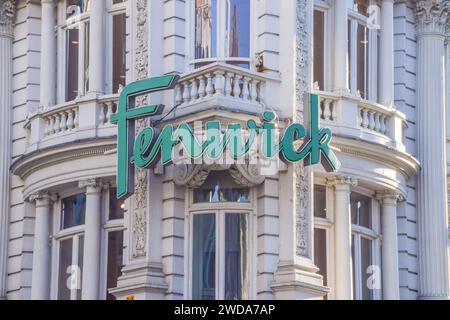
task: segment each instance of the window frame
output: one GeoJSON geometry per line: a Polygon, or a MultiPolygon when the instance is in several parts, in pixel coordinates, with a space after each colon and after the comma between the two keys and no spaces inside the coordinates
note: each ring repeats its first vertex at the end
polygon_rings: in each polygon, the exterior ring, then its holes
{"type": "Polygon", "coordinates": [[[226,55],[224,43],[225,43],[225,36],[226,26],[224,16],[225,18],[226,9],[225,0],[218,0],[217,18],[217,29],[216,33],[217,45],[217,57],[195,59],[195,1],[186,1],[186,13],[188,26],[187,39],[188,46],[187,44],[186,64],[187,70],[194,70],[200,68],[195,66],[201,63],[201,67],[216,62],[227,63],[234,62],[249,63],[249,70],[255,71],[254,63],[253,63],[256,52],[257,45],[256,40],[256,27],[257,23],[256,14],[256,8],[259,7],[257,0],[250,0],[250,31],[249,57],[227,57],[226,55]]]}
{"type": "MultiPolygon", "coordinates": [[[[65,229],[61,229],[61,217],[62,199],[79,194],[86,193],[78,188],[72,188],[60,193],[60,196],[53,206],[53,214],[52,233],[51,240],[52,244],[51,253],[51,267],[52,271],[51,280],[51,292],[50,296],[52,300],[58,300],[59,271],[60,242],[72,238],[73,238],[72,250],[72,261],[77,261],[79,237],[85,235],[85,225],[77,226],[65,229]]],[[[120,231],[124,231],[124,249],[125,247],[125,217],[121,219],[109,219],[109,191],[116,186],[112,182],[109,187],[102,190],[101,195],[101,228],[100,232],[101,238],[100,248],[101,252],[100,263],[100,276],[99,299],[107,300],[107,287],[108,235],[109,232],[120,231]]],[[[71,293],[71,298],[76,297],[76,291],[72,289],[75,293],[71,293]]],[[[123,257],[125,261],[125,251],[123,257]]],[[[80,278],[82,281],[82,273],[80,278]]]]}
{"type": "Polygon", "coordinates": [[[218,261],[225,262],[225,215],[235,213],[248,214],[248,268],[249,276],[248,280],[249,284],[248,290],[249,294],[248,300],[253,300],[257,298],[257,252],[256,254],[257,242],[256,223],[257,217],[255,203],[254,199],[257,195],[255,188],[249,188],[250,202],[246,203],[229,202],[217,203],[194,203],[194,190],[187,187],[186,194],[186,198],[185,233],[184,250],[186,259],[184,259],[184,296],[187,299],[192,299],[192,276],[193,224],[193,216],[203,214],[215,214],[216,221],[216,294],[215,299],[223,299],[225,291],[225,274],[220,274],[221,267],[225,263],[217,263],[218,261]]]}
{"type": "MultiPolygon", "coordinates": [[[[368,28],[368,24],[369,18],[358,12],[350,8],[347,8],[347,31],[349,21],[351,21],[351,38],[348,39],[347,49],[350,45],[350,52],[347,51],[347,61],[348,85],[349,91],[356,96],[358,91],[357,76],[358,72],[357,59],[357,45],[358,37],[357,33],[358,25],[362,25],[365,29],[367,33],[368,47],[368,52],[366,46],[366,51],[364,56],[365,66],[365,95],[360,95],[363,100],[378,102],[378,73],[379,39],[380,34],[379,30],[368,28]]],[[[369,5],[379,5],[377,1],[369,0],[369,5]]]]}

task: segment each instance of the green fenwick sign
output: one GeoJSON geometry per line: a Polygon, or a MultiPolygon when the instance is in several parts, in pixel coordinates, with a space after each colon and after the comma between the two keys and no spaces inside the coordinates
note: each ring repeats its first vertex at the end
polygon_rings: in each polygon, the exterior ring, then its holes
{"type": "Polygon", "coordinates": [[[159,161],[164,165],[170,164],[173,159],[173,151],[176,146],[181,146],[192,160],[204,156],[214,160],[220,159],[227,150],[232,159],[236,160],[246,156],[257,141],[259,135],[261,139],[261,153],[264,158],[269,159],[279,157],[284,161],[291,163],[305,161],[305,165],[313,165],[321,162],[326,171],[337,171],[341,165],[330,147],[332,136],[330,129],[326,128],[319,128],[319,103],[318,96],[313,94],[308,95],[308,103],[310,107],[305,114],[309,114],[308,131],[303,124],[293,123],[287,127],[277,143],[276,138],[276,127],[275,122],[276,116],[275,112],[266,112],[262,115],[263,123],[259,127],[255,120],[248,120],[246,130],[239,124],[230,124],[223,133],[220,121],[210,121],[205,124],[206,138],[204,142],[199,142],[190,124],[182,123],[176,127],[171,124],[167,124],[160,130],[150,127],[144,128],[135,138],[135,120],[161,114],[165,106],[160,105],[153,105],[141,107],[136,107],[136,97],[154,92],[173,89],[178,79],[178,75],[168,75],[134,82],[126,86],[120,94],[117,113],[111,117],[111,122],[118,125],[117,168],[117,198],[124,199],[134,193],[134,184],[135,168],[149,168],[153,166],[159,161]],[[298,141],[302,142],[301,147],[295,147],[298,141]]]}

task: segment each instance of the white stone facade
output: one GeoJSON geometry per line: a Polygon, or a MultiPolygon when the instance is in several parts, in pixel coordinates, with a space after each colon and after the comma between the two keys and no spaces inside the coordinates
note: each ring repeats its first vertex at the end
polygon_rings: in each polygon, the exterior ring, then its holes
{"type": "MultiPolygon", "coordinates": [[[[287,299],[444,299],[450,298],[448,203],[448,155],[450,100],[450,50],[448,34],[450,23],[450,1],[446,0],[314,0],[242,0],[187,0],[145,1],[0,0],[0,299],[190,299],[194,298],[287,299]],[[328,173],[320,166],[284,165],[276,175],[261,176],[249,165],[178,165],[136,171],[134,195],[122,204],[115,200],[117,127],[108,121],[117,108],[118,92],[124,83],[172,73],[181,75],[175,90],[152,94],[137,101],[138,105],[149,103],[166,105],[162,123],[220,120],[225,124],[259,118],[263,111],[276,110],[282,126],[290,121],[303,122],[303,94],[310,91],[320,96],[321,126],[329,127],[334,135],[332,145],[342,165],[338,173],[328,173]],[[214,178],[245,195],[247,201],[198,201],[199,194],[214,178]],[[208,265],[200,255],[197,217],[214,219],[213,263],[208,265]],[[233,219],[240,219],[240,276],[229,273],[233,254],[229,228],[233,219]],[[210,9],[212,24],[199,26],[199,7],[210,9]],[[122,58],[122,70],[116,64],[122,58]]],[[[141,129],[150,123],[140,119],[135,126],[141,129]]]]}

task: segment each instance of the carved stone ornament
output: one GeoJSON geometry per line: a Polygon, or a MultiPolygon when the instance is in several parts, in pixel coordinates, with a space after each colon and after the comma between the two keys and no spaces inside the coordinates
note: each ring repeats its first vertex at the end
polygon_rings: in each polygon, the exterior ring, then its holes
{"type": "MultiPolygon", "coordinates": [[[[136,169],[135,178],[135,193],[132,202],[132,258],[140,258],[146,256],[147,222],[147,207],[148,177],[147,170],[136,169]]],[[[135,68],[136,80],[147,79],[149,71],[148,64],[148,1],[144,0],[136,0],[136,35],[135,58],[135,68]]],[[[140,119],[136,121],[136,135],[144,128],[148,126],[148,119],[140,119]]],[[[136,98],[136,106],[143,106],[148,104],[148,96],[140,96],[136,98]]]]}
{"type": "Polygon", "coordinates": [[[417,20],[416,26],[419,34],[428,33],[445,35],[449,28],[450,1],[446,0],[419,0],[416,4],[416,16],[417,20]]]}
{"type": "MultiPolygon", "coordinates": [[[[307,0],[297,0],[296,15],[296,106],[294,112],[294,121],[299,122],[303,122],[303,95],[309,90],[311,57],[310,54],[310,43],[311,33],[308,12],[310,8],[307,0]]],[[[299,256],[308,257],[310,251],[311,243],[310,220],[308,212],[309,208],[309,194],[312,190],[309,190],[309,173],[302,163],[294,163],[295,195],[294,207],[296,218],[296,254],[299,256]]]]}
{"type": "Polygon", "coordinates": [[[15,17],[16,5],[16,1],[14,0],[0,0],[0,33],[4,33],[12,35],[13,26],[15,17]]]}
{"type": "Polygon", "coordinates": [[[210,173],[213,171],[224,171],[228,170],[229,174],[238,185],[248,187],[258,186],[265,181],[265,177],[260,175],[257,166],[253,165],[234,165],[230,166],[208,165],[191,165],[182,164],[174,166],[174,181],[176,185],[192,188],[198,188],[202,186],[210,173]]]}

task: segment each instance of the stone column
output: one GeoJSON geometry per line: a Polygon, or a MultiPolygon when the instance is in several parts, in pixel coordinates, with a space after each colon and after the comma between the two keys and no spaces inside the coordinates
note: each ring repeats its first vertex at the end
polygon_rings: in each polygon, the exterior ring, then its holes
{"type": "Polygon", "coordinates": [[[379,68],[380,72],[380,103],[387,106],[393,105],[394,101],[394,11],[393,0],[383,0],[381,6],[381,26],[380,49],[380,64],[379,68]]]}
{"type": "Polygon", "coordinates": [[[334,214],[335,228],[335,259],[336,263],[335,268],[335,296],[337,300],[349,300],[353,299],[353,287],[352,268],[351,233],[351,220],[350,201],[351,187],[357,185],[355,178],[344,176],[327,179],[328,185],[334,187],[335,193],[335,210],[334,214]]]}
{"type": "Polygon", "coordinates": [[[79,188],[85,188],[86,192],[86,210],[85,223],[84,246],[82,284],[82,300],[97,300],[99,296],[100,268],[101,244],[101,198],[102,184],[98,181],[94,179],[83,181],[79,183],[79,188]]]}
{"type": "Polygon", "coordinates": [[[12,61],[13,29],[15,10],[15,1],[0,1],[0,55],[1,59],[0,76],[0,172],[0,185],[3,191],[0,194],[0,299],[6,298],[6,286],[8,247],[8,229],[10,174],[9,170],[11,158],[11,134],[12,112],[12,96],[13,92],[12,83],[12,61]]]}
{"type": "Polygon", "coordinates": [[[50,241],[51,231],[51,223],[52,205],[55,198],[48,193],[44,192],[40,192],[33,195],[28,199],[32,202],[35,202],[35,229],[33,254],[31,300],[48,300],[50,297],[50,284],[51,278],[50,274],[51,256],[51,245],[50,241]]]}
{"type": "Polygon", "coordinates": [[[383,291],[383,299],[388,300],[400,300],[399,285],[399,273],[398,250],[397,210],[397,203],[400,198],[400,194],[398,192],[386,191],[377,194],[377,197],[381,204],[382,210],[381,221],[382,219],[382,269],[383,291]]]}
{"type": "Polygon", "coordinates": [[[447,186],[445,112],[445,93],[444,86],[445,82],[444,65],[445,50],[444,46],[446,29],[448,25],[448,15],[450,11],[450,1],[425,0],[417,1],[417,115],[418,156],[422,169],[419,174],[417,195],[418,206],[419,288],[419,299],[449,299],[448,237],[447,204],[447,186]]]}
{"type": "Polygon", "coordinates": [[[89,66],[89,92],[96,94],[104,94],[104,85],[105,45],[105,15],[105,1],[91,1],[90,26],[90,50],[89,57],[90,61],[89,66]]]}
{"type": "Polygon", "coordinates": [[[334,1],[334,26],[333,30],[334,46],[334,50],[333,54],[334,58],[333,65],[334,63],[334,91],[338,93],[345,93],[349,91],[348,89],[347,56],[348,30],[347,7],[347,1],[334,1]]]}
{"type": "Polygon", "coordinates": [[[41,20],[41,58],[40,81],[40,107],[45,109],[52,107],[55,103],[56,89],[56,51],[55,28],[55,9],[53,0],[43,0],[41,6],[42,15],[41,20]]]}

